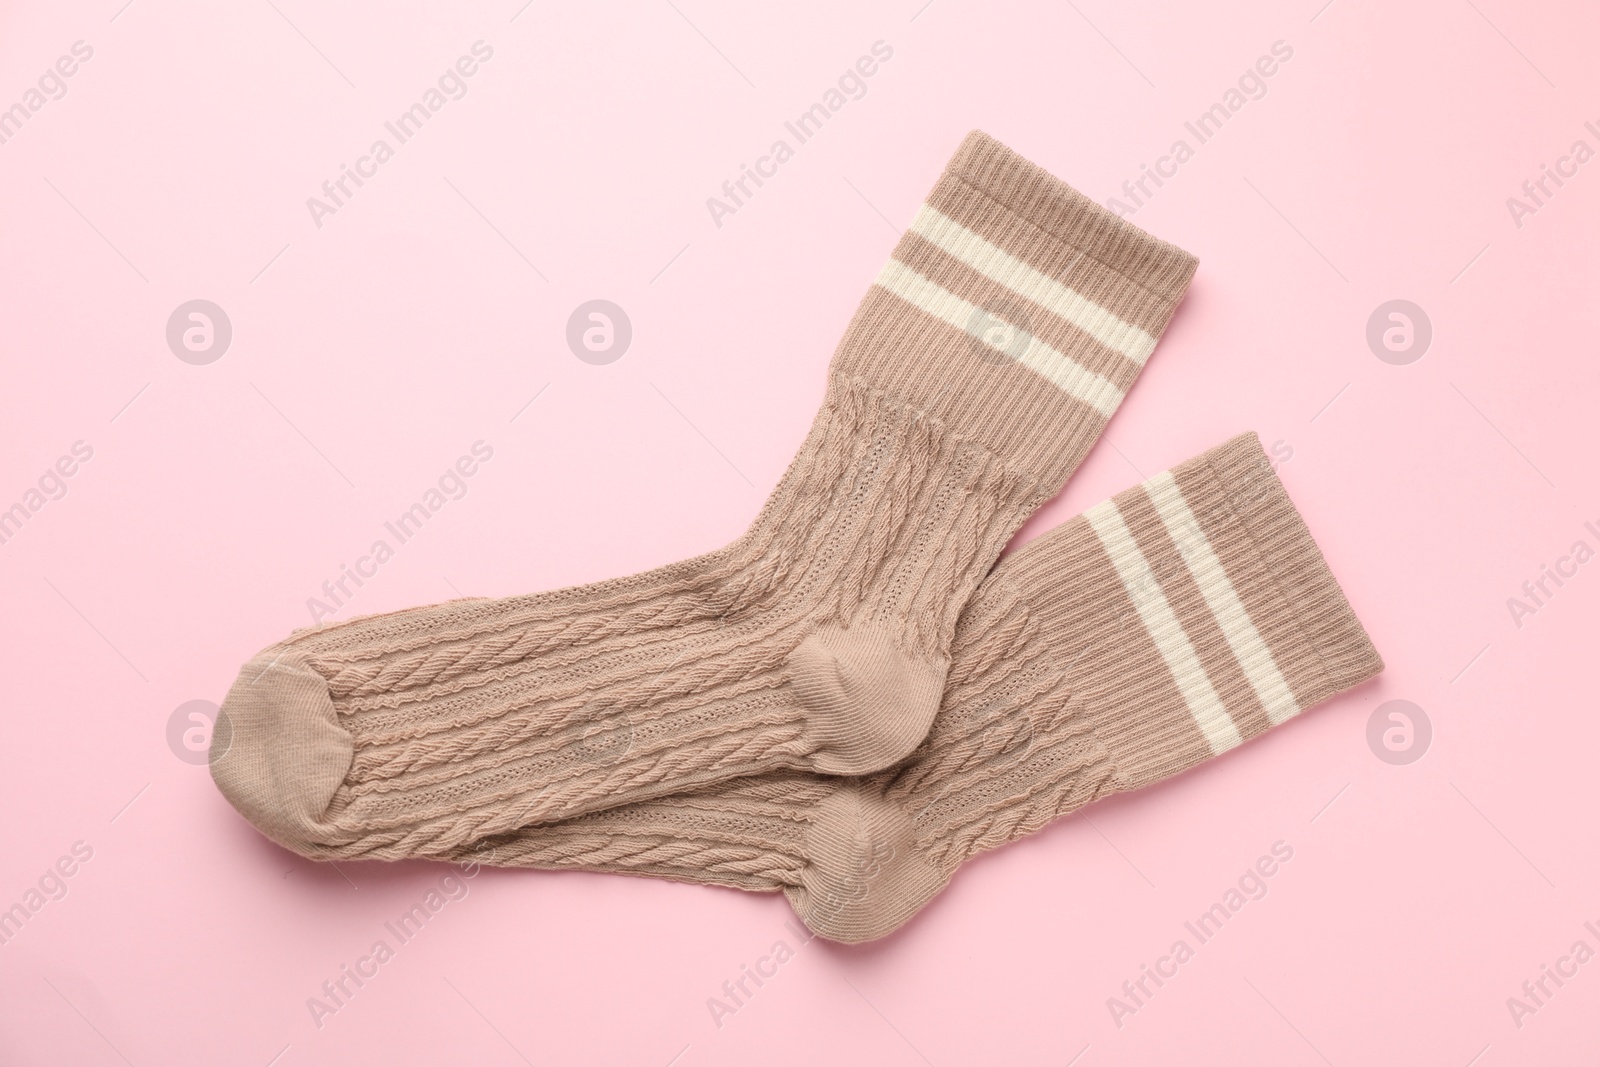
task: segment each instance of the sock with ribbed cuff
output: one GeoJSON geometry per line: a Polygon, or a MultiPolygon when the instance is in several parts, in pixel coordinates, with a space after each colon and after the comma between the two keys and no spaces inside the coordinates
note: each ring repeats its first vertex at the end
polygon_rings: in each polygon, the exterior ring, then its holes
{"type": "Polygon", "coordinates": [[[1195,269],[1194,257],[1135,228],[978,132],[963,143],[861,305],[833,359],[826,399],[806,441],[748,532],[724,549],[640,575],[532,596],[451,602],[299,632],[247,662],[224,704],[232,735],[211,765],[221,792],[265,834],[314,858],[438,856],[482,837],[785,767],[845,776],[875,772],[905,758],[923,738],[942,700],[957,617],[1010,536],[1078,464],[1142,368],[1195,269]]]}
{"type": "Polygon", "coordinates": [[[455,858],[489,865],[599,870],[786,893],[806,925],[824,937],[849,943],[879,937],[897,928],[933,899],[966,859],[1032,833],[1097,798],[1160,781],[1213,757],[1380,671],[1382,664],[1254,436],[1245,434],[1117,496],[1020,549],[996,566],[960,619],[941,711],[925,741],[904,765],[877,775],[848,780],[782,771],[475,842],[455,858]]]}

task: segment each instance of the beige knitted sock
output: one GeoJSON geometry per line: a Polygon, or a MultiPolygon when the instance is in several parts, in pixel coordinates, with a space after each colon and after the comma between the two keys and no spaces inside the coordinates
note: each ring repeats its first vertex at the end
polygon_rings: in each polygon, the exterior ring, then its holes
{"type": "Polygon", "coordinates": [[[1382,664],[1254,437],[1246,434],[1117,496],[1020,549],[996,567],[961,617],[942,708],[927,739],[903,766],[859,780],[780,772],[500,836],[458,850],[455,858],[491,865],[612,871],[784,893],[813,932],[851,943],[888,934],[934,898],[965,859],[1024,836],[1102,796],[1159,781],[1210,758],[1381,670],[1382,664]]]}
{"type": "Polygon", "coordinates": [[[804,445],[749,531],[723,550],[636,576],[531,596],[456,601],[299,632],[248,661],[225,701],[232,738],[214,754],[213,777],[228,799],[269,837],[308,857],[441,855],[483,836],[784,767],[846,775],[873,772],[901,760],[924,738],[944,688],[958,613],[1016,528],[1056,492],[1093,442],[1147,359],[1194,270],[1194,258],[1124,222],[979,132],[964,141],[859,309],[833,359],[825,402],[804,445]]]}

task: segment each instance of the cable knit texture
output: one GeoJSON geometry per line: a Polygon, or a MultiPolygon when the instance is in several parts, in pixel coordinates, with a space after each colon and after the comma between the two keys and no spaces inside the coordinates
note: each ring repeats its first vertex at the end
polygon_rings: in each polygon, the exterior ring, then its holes
{"type": "Polygon", "coordinates": [[[861,305],[834,357],[824,404],[804,444],[748,532],[719,551],[632,577],[524,597],[451,602],[299,632],[248,661],[224,704],[231,742],[213,753],[212,774],[229,801],[273,839],[311,858],[438,856],[505,832],[784,768],[832,774],[870,774],[903,760],[923,739],[941,702],[958,615],[1012,534],[1076,467],[1145,363],[1194,270],[1194,257],[1137,230],[978,132],[965,141],[861,305]]]}
{"type": "Polygon", "coordinates": [[[875,775],[845,780],[784,771],[487,839],[456,856],[492,865],[601,870],[785,893],[811,930],[836,941],[863,941],[890,933],[928,903],[968,858],[1031,834],[1102,796],[1151,784],[1187,769],[1376,674],[1383,666],[1254,436],[1245,434],[1108,501],[1012,554],[994,569],[959,620],[943,705],[927,738],[905,764],[875,775]]]}

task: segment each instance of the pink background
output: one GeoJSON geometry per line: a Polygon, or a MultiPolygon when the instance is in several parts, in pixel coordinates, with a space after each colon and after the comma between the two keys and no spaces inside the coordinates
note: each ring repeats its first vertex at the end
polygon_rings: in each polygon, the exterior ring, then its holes
{"type": "Polygon", "coordinates": [[[0,951],[0,1060],[8,1064],[673,1063],[989,1063],[1578,1064],[1600,1057],[1600,961],[1591,962],[1518,1028],[1505,1001],[1600,922],[1594,661],[1600,563],[1589,563],[1519,629],[1505,603],[1600,521],[1595,465],[1597,160],[1517,227],[1505,202],[1600,120],[1591,5],[1480,0],[984,5],[965,0],[769,5],[657,0],[591,9],[536,0],[452,5],[99,0],[7,6],[0,18],[0,108],[16,101],[79,39],[94,55],[0,150],[5,387],[0,393],[0,508],[18,501],[80,439],[94,454],[0,551],[6,743],[0,749],[0,908],[18,901],[79,840],[94,854],[0,951]],[[599,875],[485,871],[320,1029],[305,1004],[446,873],[430,864],[312,866],[266,843],[166,741],[167,720],[186,700],[219,700],[247,655],[309,621],[306,603],[478,439],[495,457],[339,614],[550,588],[650,567],[726,543],[751,519],[813,418],[832,344],[962,134],[979,126],[1099,200],[1113,196],[1280,39],[1294,56],[1133,218],[1201,257],[1198,277],[1146,374],[1070,486],[1018,540],[1245,428],[1293,449],[1281,473],[1389,666],[1383,677],[1177,782],[1103,804],[974,864],[906,930],[864,949],[810,943],[719,1029],[705,1002],[781,939],[798,948],[781,898],[599,875]],[[716,228],[704,203],[880,39],[894,57],[746,206],[716,228]],[[320,230],[304,204],[479,39],[494,58],[320,230]],[[1120,1029],[1105,1004],[1279,839],[1295,858],[1120,1029]],[[632,348],[608,367],[580,363],[563,341],[567,316],[591,298],[615,300],[633,321],[632,348]],[[181,363],[163,337],[172,309],[200,297],[226,309],[235,337],[217,363],[181,363]],[[1423,307],[1435,336],[1420,362],[1381,363],[1364,340],[1368,315],[1396,297],[1423,307]],[[1394,767],[1368,749],[1367,718],[1386,699],[1415,701],[1434,725],[1424,758],[1394,767]]]}

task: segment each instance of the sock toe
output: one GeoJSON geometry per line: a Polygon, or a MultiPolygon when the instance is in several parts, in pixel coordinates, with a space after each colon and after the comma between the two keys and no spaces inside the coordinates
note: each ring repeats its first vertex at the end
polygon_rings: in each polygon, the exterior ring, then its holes
{"type": "Polygon", "coordinates": [[[232,805],[269,838],[299,854],[313,856],[319,846],[333,843],[323,817],[352,763],[353,743],[350,735],[339,723],[326,682],[296,654],[264,652],[245,664],[223,703],[213,741],[210,766],[215,783],[232,805]]]}

